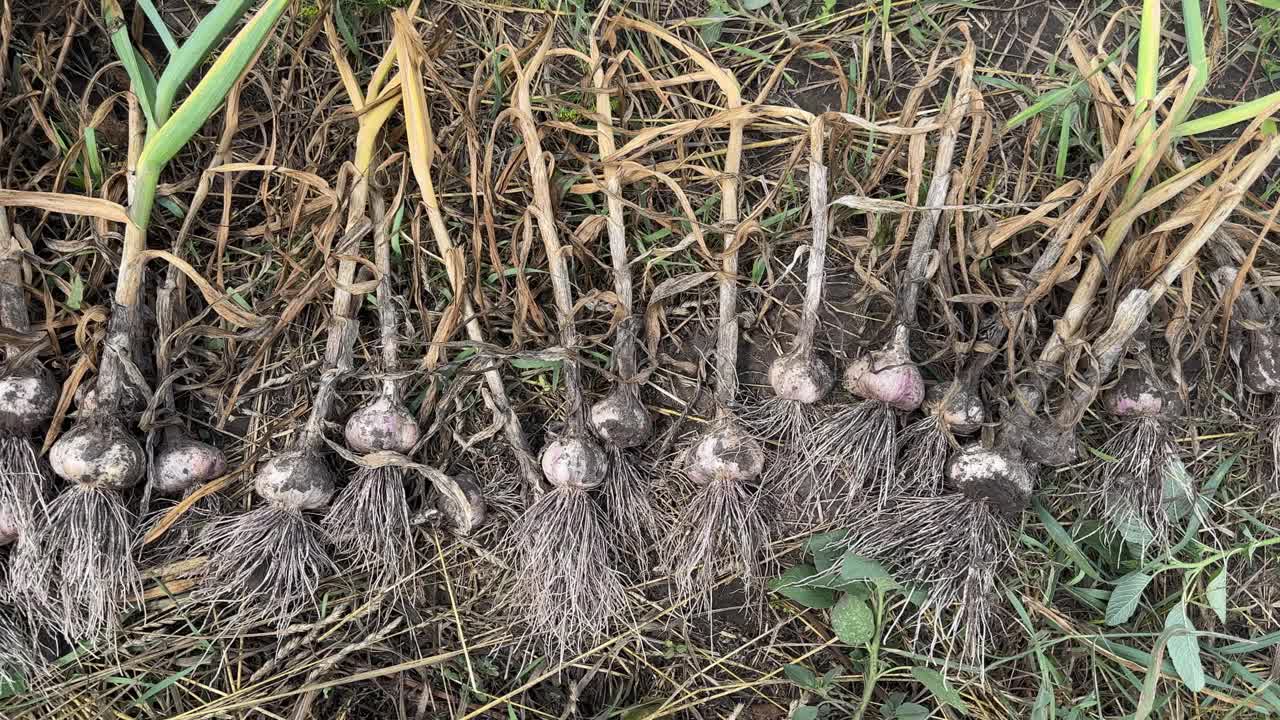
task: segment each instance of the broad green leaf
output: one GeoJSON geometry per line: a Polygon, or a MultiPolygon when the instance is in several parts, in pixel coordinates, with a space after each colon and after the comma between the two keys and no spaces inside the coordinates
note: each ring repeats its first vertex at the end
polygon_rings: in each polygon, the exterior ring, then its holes
{"type": "Polygon", "coordinates": [[[1112,591],[1106,608],[1105,619],[1106,624],[1110,626],[1120,625],[1128,622],[1140,603],[1144,591],[1151,580],[1151,576],[1138,570],[1121,577],[1112,591]]]}
{"type": "Polygon", "coordinates": [[[929,709],[916,703],[905,702],[897,706],[893,716],[894,720],[925,720],[929,717],[930,713],[929,709]]]}
{"type": "Polygon", "coordinates": [[[804,705],[795,709],[791,716],[795,720],[817,720],[819,711],[817,706],[804,705]]]}
{"type": "Polygon", "coordinates": [[[916,680],[922,684],[941,702],[952,707],[958,711],[965,714],[969,712],[968,706],[958,692],[947,685],[944,677],[937,671],[931,668],[919,667],[913,667],[910,672],[916,680]]]}
{"type": "Polygon", "coordinates": [[[131,90],[136,97],[150,128],[156,128],[158,124],[155,110],[156,104],[156,80],[152,71],[135,49],[128,33],[128,27],[118,0],[102,0],[102,12],[104,23],[109,33],[112,45],[130,80],[131,90]]]}
{"type": "Polygon", "coordinates": [[[1226,622],[1227,608],[1227,569],[1225,565],[1208,583],[1206,594],[1208,604],[1222,622],[1226,622]]]}
{"type": "Polygon", "coordinates": [[[827,588],[815,587],[809,584],[817,574],[817,570],[811,565],[799,565],[788,569],[778,578],[772,579],[769,583],[770,589],[805,607],[813,609],[828,609],[836,604],[835,592],[827,588]]]}
{"type": "MultiPolygon", "coordinates": [[[[163,124],[173,110],[178,91],[196,68],[216,49],[247,10],[253,0],[220,0],[198,24],[177,51],[173,52],[159,79],[156,90],[157,118],[163,124]]],[[[268,0],[264,8],[272,4],[273,0],[268,0]]]]}
{"type": "Polygon", "coordinates": [[[887,580],[892,578],[879,562],[858,556],[851,551],[844,556],[841,566],[841,577],[846,580],[887,580]]]}
{"type": "Polygon", "coordinates": [[[744,9],[751,11],[762,9],[770,5],[771,0],[742,0],[742,5],[744,9]]]}
{"type": "Polygon", "coordinates": [[[847,531],[835,531],[813,535],[806,541],[806,551],[814,557],[814,564],[819,571],[826,571],[832,566],[840,555],[839,545],[847,536],[847,531]]]}
{"type": "Polygon", "coordinates": [[[1205,688],[1205,678],[1200,653],[1200,648],[1195,627],[1187,616],[1185,604],[1180,603],[1171,609],[1166,618],[1165,630],[1174,630],[1167,643],[1167,651],[1174,668],[1186,687],[1193,692],[1199,692],[1205,688]]]}
{"type": "Polygon", "coordinates": [[[235,36],[190,94],[147,142],[139,160],[139,166],[145,166],[156,172],[170,161],[196,132],[221,105],[232,87],[253,61],[273,30],[276,22],[287,6],[289,0],[268,0],[262,7],[235,36]]]}
{"type": "Polygon", "coordinates": [[[817,683],[817,677],[815,673],[807,668],[796,664],[788,664],[783,666],[783,672],[787,679],[798,686],[808,689],[812,689],[816,687],[817,683]]]}

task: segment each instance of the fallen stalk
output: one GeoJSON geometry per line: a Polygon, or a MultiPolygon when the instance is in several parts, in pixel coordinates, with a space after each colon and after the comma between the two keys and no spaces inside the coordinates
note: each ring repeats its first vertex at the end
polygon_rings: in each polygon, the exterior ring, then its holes
{"type": "MultiPolygon", "coordinates": [[[[765,575],[762,556],[768,543],[768,529],[759,507],[758,483],[764,464],[764,451],[758,440],[745,431],[734,414],[738,387],[737,358],[739,331],[737,314],[738,252],[743,228],[739,221],[739,189],[744,131],[748,121],[737,80],[733,75],[673,34],[646,21],[623,16],[612,19],[614,25],[643,32],[678,50],[710,77],[725,97],[729,121],[723,173],[718,178],[720,197],[720,226],[723,236],[719,282],[715,369],[715,416],[709,426],[682,455],[682,472],[697,485],[695,495],[682,507],[663,548],[679,594],[692,598],[694,609],[710,610],[712,590],[718,577],[728,572],[742,577],[750,603],[756,598],[765,575]]],[[[616,153],[623,158],[636,143],[635,138],[616,153]]]]}
{"type": "Polygon", "coordinates": [[[561,343],[566,354],[562,364],[565,392],[564,431],[544,447],[539,462],[552,490],[539,496],[510,530],[518,580],[511,603],[531,635],[539,639],[551,653],[564,656],[599,639],[624,606],[625,598],[620,573],[613,567],[607,529],[589,492],[602,486],[608,469],[608,458],[589,432],[573,311],[572,284],[554,215],[549,176],[532,108],[531,83],[550,50],[551,32],[547,32],[526,66],[515,63],[516,78],[510,112],[524,146],[535,200],[528,210],[534,217],[545,248],[561,343]]]}
{"type": "MultiPolygon", "coordinates": [[[[622,317],[618,325],[613,350],[614,367],[617,377],[613,390],[590,408],[590,422],[597,436],[605,443],[609,469],[603,488],[604,507],[614,536],[611,544],[616,549],[625,551],[637,565],[643,566],[653,543],[658,538],[649,477],[639,468],[630,450],[648,442],[653,430],[652,418],[640,398],[637,357],[639,317],[635,312],[622,191],[621,170],[617,164],[605,162],[603,166],[604,193],[607,211],[606,223],[614,288],[622,317]]],[[[591,36],[590,59],[594,67],[593,82],[597,118],[596,135],[601,159],[616,153],[611,100],[608,92],[616,65],[607,73],[596,38],[596,31],[605,14],[603,9],[591,36]]]]}

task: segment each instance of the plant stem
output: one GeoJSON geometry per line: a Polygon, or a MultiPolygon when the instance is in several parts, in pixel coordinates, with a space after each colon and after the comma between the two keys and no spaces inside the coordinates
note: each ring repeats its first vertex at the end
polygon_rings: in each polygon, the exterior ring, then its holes
{"type": "Polygon", "coordinates": [[[876,617],[875,624],[876,630],[868,646],[868,655],[866,667],[864,674],[864,686],[862,698],[854,715],[855,720],[859,720],[864,717],[874,697],[874,692],[879,676],[879,669],[878,665],[884,607],[883,594],[878,590],[873,594],[876,617]]]}
{"type": "MultiPolygon", "coordinates": [[[[26,306],[22,268],[22,250],[12,232],[9,221],[7,209],[0,209],[0,326],[18,333],[26,333],[31,329],[26,306]]],[[[17,352],[17,348],[6,344],[5,351],[10,361],[17,352]]]]}
{"type": "Polygon", "coordinates": [[[615,290],[623,317],[618,329],[614,349],[614,356],[621,387],[627,392],[639,393],[633,381],[637,371],[637,342],[636,333],[638,322],[634,312],[633,285],[628,259],[621,177],[618,164],[604,161],[616,152],[611,102],[607,89],[608,80],[593,32],[591,41],[592,59],[596,66],[593,81],[596,93],[597,136],[603,167],[605,197],[607,210],[606,222],[615,290]]]}
{"type": "Polygon", "coordinates": [[[399,341],[397,327],[396,299],[391,284],[391,245],[386,221],[385,201],[379,193],[372,196],[373,234],[376,267],[381,276],[376,291],[380,328],[384,379],[382,393],[389,398],[399,400],[400,384],[395,375],[399,367],[399,341]]]}
{"type": "Polygon", "coordinates": [[[820,311],[825,274],[825,261],[829,235],[829,205],[828,168],[825,162],[825,123],[822,116],[816,116],[810,125],[809,189],[811,221],[813,226],[810,252],[808,262],[805,294],[798,331],[792,345],[793,350],[808,353],[812,351],[820,311]]]}
{"type": "Polygon", "coordinates": [[[527,67],[522,70],[517,66],[518,79],[514,91],[515,124],[521,136],[529,166],[535,204],[528,209],[536,219],[543,242],[552,283],[561,343],[567,355],[564,364],[564,375],[567,405],[567,420],[571,431],[586,436],[586,410],[580,363],[577,358],[577,335],[573,317],[572,285],[556,223],[548,173],[532,109],[530,84],[532,75],[536,73],[550,48],[551,34],[548,33],[527,67]]]}

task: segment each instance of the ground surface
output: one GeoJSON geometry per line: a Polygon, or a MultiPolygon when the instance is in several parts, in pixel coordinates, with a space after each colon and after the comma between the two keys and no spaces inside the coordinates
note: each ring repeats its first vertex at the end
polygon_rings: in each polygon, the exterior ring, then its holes
{"type": "MultiPolygon", "coordinates": [[[[1170,427],[1197,494],[1196,510],[1177,518],[1174,547],[1140,552],[1102,524],[1090,505],[1085,461],[1039,475],[1035,504],[1017,520],[1012,562],[994,591],[997,616],[983,674],[952,660],[929,626],[916,637],[915,605],[904,588],[871,582],[879,621],[870,647],[851,648],[833,635],[829,593],[769,592],[753,603],[732,571],[719,579],[710,613],[689,613],[688,599],[672,595],[670,559],[657,552],[627,586],[632,616],[586,652],[562,658],[540,654],[503,608],[512,586],[507,530],[527,500],[486,403],[479,372],[497,365],[535,449],[563,428],[563,380],[545,255],[531,219],[528,165],[508,116],[514,74],[494,69],[517,51],[523,59],[550,25],[553,46],[587,52],[594,36],[595,2],[430,2],[417,14],[436,140],[435,179],[449,232],[466,250],[471,294],[490,342],[478,348],[457,331],[432,345],[453,297],[406,160],[403,116],[394,115],[379,143],[374,188],[387,200],[402,313],[408,403],[429,430],[419,460],[479,478],[490,504],[488,525],[465,539],[425,522],[417,532],[419,599],[370,601],[368,579],[356,573],[327,579],[317,603],[284,631],[264,625],[239,638],[225,633],[229,608],[207,605],[188,592],[203,560],[147,547],[146,606],[129,616],[116,646],[73,649],[35,688],[9,687],[0,698],[0,717],[37,718],[791,717],[974,718],[1251,717],[1280,713],[1280,523],[1263,432],[1277,411],[1242,390],[1233,360],[1241,341],[1225,328],[1205,260],[1154,314],[1151,351],[1183,387],[1188,408],[1170,427]],[[1195,640],[1163,631],[1178,607],[1201,633],[1195,640]],[[1188,690],[1191,656],[1210,680],[1200,692],[1188,690]],[[1113,594],[1136,595],[1124,614],[1113,594]]],[[[1138,15],[1117,3],[790,0],[639,2],[624,11],[680,35],[737,77],[747,101],[850,114],[903,127],[938,114],[955,86],[949,71],[930,78],[929,62],[960,56],[970,34],[985,117],[962,132],[934,273],[921,295],[914,357],[930,382],[954,376],[988,318],[1001,313],[1049,232],[1033,227],[986,254],[974,238],[1090,172],[1107,158],[1098,109],[1124,115],[1138,15]],[[1070,38],[1115,60],[1103,73],[1117,96],[1098,97],[1069,53],[1070,38]]],[[[216,114],[166,170],[150,246],[175,248],[214,289],[263,323],[236,328],[187,285],[185,327],[173,341],[177,419],[196,435],[227,450],[231,469],[222,493],[233,510],[251,506],[250,470],[284,446],[308,413],[322,356],[356,127],[323,27],[324,12],[336,12],[338,39],[362,83],[388,48],[396,0],[295,3],[237,94],[234,115],[216,114]]],[[[645,314],[642,397],[658,417],[658,437],[642,454],[662,509],[681,508],[689,489],[664,468],[711,414],[719,227],[717,175],[727,152],[723,125],[694,129],[639,156],[674,182],[640,177],[626,187],[639,307],[645,314]],[[683,188],[693,219],[670,187],[683,188]]],[[[0,117],[0,186],[124,200],[128,84],[91,2],[41,3],[2,0],[5,42],[0,117]]],[[[760,226],[741,245],[742,404],[767,398],[766,370],[794,333],[810,231],[802,125],[774,119],[748,128],[740,176],[743,213],[760,226]]],[[[605,393],[616,321],[586,65],[566,52],[548,61],[534,84],[533,108],[555,166],[556,222],[572,248],[577,317],[591,398],[605,393]]],[[[37,351],[68,389],[93,372],[105,325],[121,236],[108,223],[23,209],[12,213],[28,240],[37,351]]],[[[817,346],[836,368],[887,339],[915,213],[836,211],[817,346]]],[[[621,143],[661,123],[713,116],[724,102],[705,77],[647,85],[697,72],[688,59],[633,27],[607,39],[608,52],[632,51],[616,109],[621,143]]],[[[1244,1],[1205,2],[1215,68],[1198,115],[1273,92],[1279,79],[1280,13],[1244,1]]],[[[933,139],[914,153],[903,138],[835,124],[827,145],[832,194],[918,204],[932,175],[933,139]]],[[[993,407],[1026,372],[1073,291],[1087,242],[983,376],[982,392],[993,407]]],[[[1070,357],[1085,357],[1120,296],[1158,269],[1168,237],[1139,232],[1113,267],[1070,357]]],[[[1273,164],[1227,228],[1246,251],[1259,236],[1254,281],[1280,288],[1276,232],[1259,235],[1276,203],[1273,164]]],[[[332,417],[343,418],[375,391],[380,359],[375,313],[368,302],[354,364],[332,417]]],[[[780,527],[767,551],[770,575],[816,560],[808,535],[780,527]]],[[[1178,3],[1166,3],[1165,81],[1186,67],[1178,3]]],[[[1179,144],[1186,165],[1235,139],[1238,126],[1179,144]]],[[[156,0],[161,13],[181,37],[205,3],[156,0]]],[[[1097,450],[1117,427],[1092,411],[1083,418],[1082,445],[1097,450]]],[[[164,45],[146,31],[142,47],[162,58],[164,45]]],[[[154,262],[149,297],[164,274],[154,262]]],[[[429,490],[412,484],[416,508],[429,490]]]]}

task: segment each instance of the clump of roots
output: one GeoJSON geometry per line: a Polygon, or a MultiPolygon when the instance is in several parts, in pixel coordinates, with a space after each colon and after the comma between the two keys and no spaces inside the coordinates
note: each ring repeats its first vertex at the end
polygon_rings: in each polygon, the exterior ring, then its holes
{"type": "Polygon", "coordinates": [[[396,588],[395,592],[413,594],[414,588],[404,586],[414,577],[413,534],[409,504],[405,489],[406,469],[398,466],[362,467],[334,500],[323,524],[326,532],[341,558],[347,561],[355,571],[369,574],[371,588],[396,588]]]}
{"type": "Polygon", "coordinates": [[[208,526],[197,541],[196,551],[206,556],[205,576],[200,596],[212,602],[229,605],[235,610],[236,623],[229,627],[230,635],[258,623],[275,622],[279,627],[286,624],[309,603],[314,602],[321,579],[333,573],[336,569],[324,549],[319,527],[306,518],[301,510],[272,503],[239,516],[221,519],[208,526]]]}
{"type": "MultiPolygon", "coordinates": [[[[48,490],[47,479],[34,449],[27,439],[7,434],[0,434],[0,544],[15,543],[13,554],[16,558],[39,555],[39,529],[46,513],[45,498],[48,490]]],[[[43,585],[38,578],[25,578],[25,590],[31,590],[43,585]]]]}
{"type": "Polygon", "coordinates": [[[144,518],[139,539],[145,542],[139,549],[139,555],[146,565],[161,565],[175,562],[187,556],[197,541],[201,531],[210,522],[223,515],[226,510],[226,502],[224,497],[215,493],[211,493],[198,498],[182,511],[180,515],[170,521],[170,514],[180,503],[176,501],[167,501],[158,505],[144,518]],[[153,535],[157,535],[151,542],[145,541],[153,535]]]}
{"type": "Polygon", "coordinates": [[[620,556],[620,562],[637,570],[645,569],[658,533],[651,484],[638,465],[631,451],[606,446],[609,470],[598,498],[607,520],[606,526],[610,535],[610,545],[620,556]]]}
{"type": "Polygon", "coordinates": [[[31,678],[39,668],[39,652],[36,639],[25,616],[18,608],[8,605],[0,605],[0,686],[20,683],[31,678]]]}
{"type": "Polygon", "coordinates": [[[61,618],[65,633],[70,637],[94,640],[101,638],[118,628],[120,616],[141,595],[141,578],[135,561],[133,527],[135,518],[125,505],[119,491],[76,484],[56,497],[50,506],[50,524],[41,534],[41,558],[29,560],[37,568],[14,567],[15,578],[30,572],[32,577],[47,578],[57,583],[61,618]]]}
{"type": "Polygon", "coordinates": [[[749,608],[758,598],[767,572],[761,557],[768,543],[769,534],[761,508],[762,496],[747,484],[731,477],[716,477],[699,483],[699,490],[683,508],[664,548],[664,556],[670,559],[670,570],[680,596],[692,598],[694,610],[706,612],[713,607],[713,590],[718,579],[727,574],[741,575],[749,608]]]}
{"type": "Polygon", "coordinates": [[[935,496],[942,491],[945,470],[948,458],[954,450],[954,442],[942,420],[935,416],[926,416],[911,423],[901,432],[902,455],[899,463],[896,492],[906,495],[935,496]]]}
{"type": "Polygon", "coordinates": [[[807,504],[816,504],[819,517],[824,504],[835,500],[839,519],[845,518],[859,505],[868,490],[878,493],[881,506],[889,498],[897,472],[898,445],[897,418],[893,406],[878,400],[863,400],[832,413],[815,429],[813,442],[815,459],[817,463],[817,494],[807,504]]]}
{"type": "Polygon", "coordinates": [[[1092,504],[1106,520],[1111,531],[1120,533],[1130,540],[1148,542],[1167,542],[1169,538],[1170,512],[1175,503],[1193,503],[1192,489],[1180,467],[1176,448],[1171,441],[1166,423],[1157,417],[1140,417],[1122,421],[1118,429],[1099,449],[1106,459],[1095,457],[1090,462],[1092,504]]]}
{"type": "Polygon", "coordinates": [[[517,575],[509,606],[522,619],[529,640],[553,656],[561,658],[582,649],[590,642],[602,636],[623,610],[625,599],[623,580],[610,561],[608,541],[609,531],[585,489],[574,487],[559,487],[540,497],[510,529],[508,544],[514,550],[517,575]]]}
{"type": "Polygon", "coordinates": [[[946,654],[981,668],[996,614],[995,584],[1013,558],[1017,524],[984,500],[956,493],[926,498],[903,497],[894,506],[870,514],[855,525],[846,541],[854,553],[880,561],[899,582],[927,587],[918,622],[923,623],[928,615],[936,615],[941,626],[931,642],[952,642],[946,654]]]}

